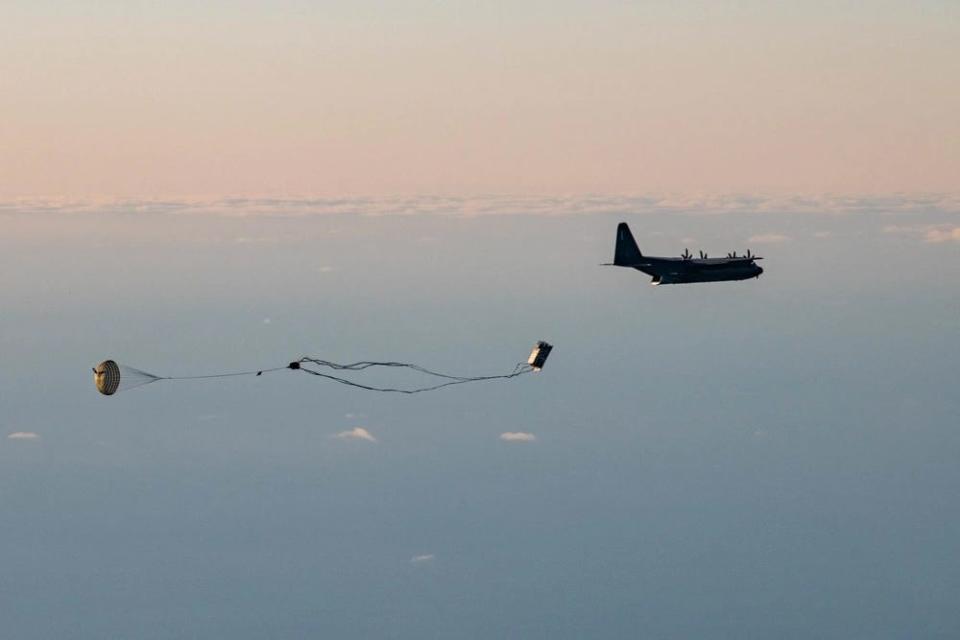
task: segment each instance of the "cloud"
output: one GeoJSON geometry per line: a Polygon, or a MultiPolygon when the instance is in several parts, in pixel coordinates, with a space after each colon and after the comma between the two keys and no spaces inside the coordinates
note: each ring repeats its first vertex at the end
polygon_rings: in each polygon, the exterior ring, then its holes
{"type": "Polygon", "coordinates": [[[243,236],[233,238],[233,243],[246,245],[255,244],[277,244],[280,242],[279,238],[273,237],[262,237],[243,236]]]}
{"type": "Polygon", "coordinates": [[[929,243],[960,242],[960,227],[945,228],[939,227],[941,228],[932,228],[926,231],[925,236],[925,241],[929,243]]]}
{"type": "Polygon", "coordinates": [[[410,559],[410,563],[415,564],[429,562],[434,560],[435,556],[434,554],[424,554],[422,555],[415,555],[410,559]]]}
{"type": "Polygon", "coordinates": [[[777,233],[765,233],[751,236],[748,240],[749,243],[764,244],[776,244],[785,242],[791,239],[788,236],[777,233]]]}
{"type": "Polygon", "coordinates": [[[929,228],[929,226],[905,225],[899,225],[889,224],[882,227],[882,232],[886,234],[899,235],[922,233],[929,228]]]}
{"type": "Polygon", "coordinates": [[[510,442],[532,442],[536,440],[536,436],[534,434],[525,432],[505,432],[500,435],[499,439],[510,442]]]}
{"type": "Polygon", "coordinates": [[[887,225],[882,228],[883,233],[897,235],[910,235],[923,238],[926,243],[937,244],[952,242],[960,242],[960,227],[949,224],[928,224],[926,225],[887,225]]]}
{"type": "Polygon", "coordinates": [[[369,431],[362,427],[355,427],[354,429],[340,432],[333,437],[340,439],[357,439],[375,443],[379,442],[377,440],[369,431]]]}
{"type": "MultiPolygon", "coordinates": [[[[960,193],[926,195],[848,196],[827,195],[811,196],[778,196],[759,194],[737,194],[680,197],[661,194],[635,195],[513,196],[498,195],[454,197],[422,196],[416,197],[272,198],[144,199],[61,199],[25,198],[0,200],[0,214],[43,214],[48,213],[150,215],[179,215],[202,214],[229,217],[267,217],[280,218],[337,215],[393,216],[432,215],[451,217],[473,217],[493,215],[531,215],[554,216],[593,214],[637,215],[670,213],[689,214],[765,213],[777,215],[802,213],[821,214],[960,213],[960,193]]],[[[240,236],[231,239],[240,244],[275,243],[283,239],[275,237],[240,236]]]]}
{"type": "Polygon", "coordinates": [[[7,438],[13,440],[35,440],[40,438],[39,434],[32,432],[15,432],[8,435],[7,438]]]}

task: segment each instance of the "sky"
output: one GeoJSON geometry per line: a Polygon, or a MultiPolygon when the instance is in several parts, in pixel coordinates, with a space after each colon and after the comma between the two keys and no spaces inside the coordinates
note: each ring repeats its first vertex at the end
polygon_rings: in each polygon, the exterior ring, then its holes
{"type": "Polygon", "coordinates": [[[145,2],[42,0],[4,3],[0,32],[0,196],[134,197],[486,195],[700,193],[857,194],[955,192],[960,163],[960,6],[949,1],[889,2],[580,2],[477,3],[473,2],[145,2]]]}
{"type": "MultiPolygon", "coordinates": [[[[127,638],[888,638],[960,636],[959,376],[960,324],[960,5],[954,2],[514,2],[171,2],[35,0],[0,7],[0,406],[0,636],[23,640],[127,638]],[[90,368],[107,358],[166,377],[276,368],[305,355],[333,361],[396,360],[468,377],[510,372],[539,339],[556,345],[543,372],[408,397],[370,393],[288,370],[222,380],[162,381],[105,398],[95,391],[90,368]],[[654,287],[638,272],[608,266],[617,222],[628,221],[644,253],[753,251],[763,257],[764,276],[750,282],[654,287]]],[[[394,371],[371,381],[405,385],[421,381],[394,371]]]]}

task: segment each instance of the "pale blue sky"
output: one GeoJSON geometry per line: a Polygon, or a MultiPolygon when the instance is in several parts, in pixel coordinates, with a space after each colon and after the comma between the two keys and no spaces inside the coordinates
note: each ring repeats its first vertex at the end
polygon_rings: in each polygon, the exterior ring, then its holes
{"type": "Polygon", "coordinates": [[[695,214],[614,212],[561,216],[335,215],[257,216],[99,212],[0,214],[0,294],[3,298],[0,439],[0,629],[19,639],[90,638],[511,637],[949,638],[958,634],[958,430],[958,248],[952,211],[898,212],[889,206],[854,214],[695,214]],[[509,383],[469,386],[413,397],[372,395],[293,373],[206,383],[159,383],[106,399],[95,392],[88,367],[106,357],[168,375],[271,366],[307,353],[338,360],[389,357],[456,372],[484,374],[510,368],[541,337],[558,345],[545,372],[509,383]],[[596,265],[610,259],[615,222],[629,220],[643,249],[651,253],[752,248],[766,257],[759,282],[652,288],[641,274],[596,265]],[[333,437],[357,426],[369,430],[378,443],[333,437]],[[502,442],[500,433],[534,433],[535,442],[502,442]]]}

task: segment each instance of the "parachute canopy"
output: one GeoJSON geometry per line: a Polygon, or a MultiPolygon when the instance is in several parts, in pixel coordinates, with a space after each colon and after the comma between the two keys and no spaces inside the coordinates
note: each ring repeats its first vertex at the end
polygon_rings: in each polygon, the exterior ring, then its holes
{"type": "Polygon", "coordinates": [[[118,390],[120,381],[120,371],[116,362],[112,360],[106,360],[97,365],[93,370],[94,374],[94,382],[99,392],[104,395],[113,395],[118,390]]]}
{"type": "Polygon", "coordinates": [[[109,396],[115,393],[161,380],[194,380],[253,375],[257,376],[284,370],[299,371],[342,384],[369,391],[409,394],[431,391],[450,386],[474,382],[511,379],[527,373],[540,371],[553,347],[547,342],[539,341],[535,345],[527,361],[518,363],[510,373],[484,376],[458,376],[440,373],[412,363],[385,361],[364,361],[347,364],[341,364],[313,357],[303,357],[284,366],[258,370],[191,376],[159,376],[117,363],[113,360],[105,360],[93,368],[95,387],[101,394],[109,396]],[[388,387],[371,385],[320,370],[323,368],[338,372],[360,372],[374,368],[406,369],[428,376],[441,379],[435,384],[417,387],[388,387]]]}
{"type": "Polygon", "coordinates": [[[109,396],[119,392],[154,382],[163,378],[133,368],[118,364],[113,360],[105,360],[93,368],[95,386],[101,394],[109,396]]]}

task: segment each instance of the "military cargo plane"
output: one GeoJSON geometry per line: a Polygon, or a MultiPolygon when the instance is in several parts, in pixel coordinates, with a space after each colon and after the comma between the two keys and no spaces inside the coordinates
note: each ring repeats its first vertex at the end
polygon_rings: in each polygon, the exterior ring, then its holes
{"type": "Polygon", "coordinates": [[[643,256],[627,224],[621,221],[617,229],[614,262],[607,265],[633,268],[652,276],[651,284],[656,285],[742,280],[759,277],[764,271],[754,262],[763,258],[751,254],[749,249],[745,255],[737,256],[735,252],[729,254],[724,258],[710,258],[702,250],[698,258],[694,258],[687,249],[680,257],[665,257],[643,256]]]}

